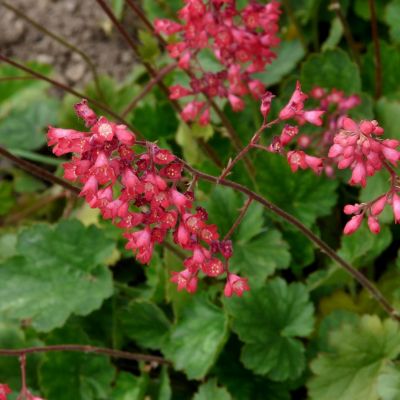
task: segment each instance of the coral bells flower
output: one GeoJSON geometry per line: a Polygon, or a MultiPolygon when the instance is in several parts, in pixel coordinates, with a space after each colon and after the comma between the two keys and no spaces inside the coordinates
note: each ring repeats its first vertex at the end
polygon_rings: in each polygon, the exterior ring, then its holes
{"type": "Polygon", "coordinates": [[[249,289],[248,282],[247,284],[247,279],[242,278],[237,275],[230,273],[228,276],[226,284],[224,290],[224,295],[227,297],[231,297],[233,293],[240,297],[242,296],[244,291],[248,291],[249,289]]]}
{"type": "Polygon", "coordinates": [[[0,384],[0,400],[7,400],[7,395],[11,393],[12,392],[8,385],[6,384],[0,384]]]}
{"type": "Polygon", "coordinates": [[[381,169],[386,162],[396,165],[400,157],[400,152],[396,149],[400,143],[399,141],[390,139],[382,140],[379,136],[383,134],[383,129],[378,125],[377,121],[363,121],[358,124],[346,116],[342,122],[342,129],[337,133],[333,139],[334,143],[330,148],[328,156],[336,162],[339,169],[351,168],[352,174],[349,183],[353,185],[360,184],[365,187],[368,176],[373,176],[377,171],[381,169]]]}
{"type": "Polygon", "coordinates": [[[175,243],[190,254],[184,261],[185,270],[178,272],[173,271],[171,281],[178,285],[178,290],[184,289],[191,293],[197,290],[199,274],[212,277],[228,274],[227,261],[232,255],[233,249],[230,241],[221,242],[220,255],[213,254],[211,247],[220,241],[217,226],[207,223],[208,217],[207,211],[199,207],[193,211],[194,196],[193,192],[180,192],[179,187],[184,165],[170,151],[160,148],[152,143],[146,143],[145,150],[141,153],[137,153],[130,147],[136,143],[135,135],[124,125],[119,125],[102,117],[98,118],[88,106],[85,100],[75,107],[78,116],[82,117],[90,128],[89,132],[81,132],[73,130],[49,127],[48,144],[54,146],[53,151],[56,155],[74,153],[71,161],[64,164],[64,177],[69,180],[78,181],[83,185],[80,194],[92,208],[98,208],[105,219],[110,219],[113,223],[124,231],[123,235],[127,240],[126,248],[132,250],[137,260],[144,265],[150,263],[156,243],[163,243],[168,233],[172,232],[175,243]]]}
{"type": "Polygon", "coordinates": [[[280,43],[277,34],[279,29],[280,3],[274,0],[265,5],[253,1],[241,10],[237,9],[234,1],[200,0],[186,0],[184,6],[178,13],[180,23],[164,19],[158,19],[154,21],[155,30],[166,35],[175,34],[179,41],[168,45],[168,49],[170,56],[178,60],[179,67],[184,70],[191,70],[190,77],[190,89],[179,85],[170,86],[170,96],[173,100],[188,96],[194,96],[194,100],[190,101],[182,113],[182,117],[187,121],[198,119],[201,124],[205,124],[209,119],[206,107],[201,111],[196,105],[200,96],[227,98],[233,110],[238,111],[244,108],[243,95],[250,94],[256,98],[260,98],[264,91],[264,86],[259,80],[251,78],[253,73],[264,71],[266,66],[276,57],[272,49],[280,43]],[[220,66],[218,71],[206,71],[196,54],[206,49],[212,53],[220,66]]]}

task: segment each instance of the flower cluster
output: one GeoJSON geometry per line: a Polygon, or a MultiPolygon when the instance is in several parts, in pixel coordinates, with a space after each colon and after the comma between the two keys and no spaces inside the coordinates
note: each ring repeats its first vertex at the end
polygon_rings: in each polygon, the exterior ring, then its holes
{"type": "Polygon", "coordinates": [[[236,9],[235,0],[185,0],[185,5],[178,13],[181,24],[165,19],[156,19],[154,23],[156,31],[168,35],[179,34],[179,41],[167,45],[170,56],[178,60],[179,67],[185,70],[190,70],[190,87],[175,85],[170,88],[170,98],[177,99],[188,96],[193,96],[193,100],[186,104],[182,112],[182,118],[186,121],[198,120],[201,125],[209,123],[210,113],[208,106],[198,97],[201,93],[211,98],[216,96],[228,99],[234,112],[244,108],[243,96],[250,93],[256,98],[260,98],[264,90],[264,85],[259,80],[251,78],[253,73],[264,71],[266,66],[276,56],[271,49],[279,44],[279,39],[277,35],[279,29],[280,3],[274,0],[267,4],[259,4],[253,1],[241,10],[236,9]],[[206,49],[211,50],[220,66],[218,72],[205,71],[198,55],[206,49]]]}
{"type": "Polygon", "coordinates": [[[80,132],[75,130],[50,127],[48,133],[48,144],[53,147],[53,152],[58,156],[68,153],[75,153],[71,161],[64,164],[64,178],[82,183],[83,187],[80,193],[92,208],[99,208],[104,219],[111,219],[116,225],[124,230],[124,236],[128,241],[126,248],[134,251],[137,261],[147,265],[151,260],[155,244],[164,242],[168,232],[173,231],[174,242],[192,255],[184,260],[185,269],[180,272],[174,272],[171,280],[177,284],[179,290],[184,289],[193,293],[197,287],[199,271],[212,278],[227,273],[225,293],[229,296],[233,293],[240,295],[249,288],[245,279],[230,274],[228,270],[228,262],[232,254],[232,244],[228,241],[220,241],[216,226],[207,224],[208,214],[201,206],[193,210],[194,194],[191,190],[180,192],[178,186],[182,181],[183,165],[172,153],[149,142],[137,142],[134,134],[125,126],[108,121],[105,117],[98,118],[84,100],[75,106],[76,114],[84,120],[91,132],[80,132]],[[141,154],[133,149],[134,144],[141,144],[146,148],[141,154]],[[216,256],[222,255],[222,260],[216,256]]]}
{"type": "MultiPolygon", "coordinates": [[[[280,135],[275,137],[267,150],[285,155],[292,171],[295,172],[299,169],[312,169],[315,173],[319,174],[323,167],[323,159],[310,155],[301,150],[294,150],[286,151],[285,147],[292,142],[299,132],[299,127],[296,125],[285,124],[280,135]]],[[[302,125],[309,123],[318,126],[322,126],[322,117],[325,111],[323,110],[304,110],[304,103],[308,96],[302,91],[300,83],[296,82],[296,87],[288,103],[280,110],[277,122],[285,121],[291,119],[296,121],[298,125],[302,125]]],[[[268,92],[262,97],[261,106],[261,112],[266,119],[270,106],[273,96],[268,92]]]]}
{"type": "Polygon", "coordinates": [[[392,165],[396,166],[400,158],[400,152],[396,149],[400,144],[399,140],[389,139],[380,139],[384,132],[376,120],[368,121],[361,121],[359,124],[347,117],[342,119],[342,125],[340,130],[335,136],[333,140],[334,144],[330,148],[328,156],[334,160],[339,169],[351,168],[352,174],[349,183],[352,185],[360,184],[365,188],[367,181],[367,177],[372,176],[378,171],[384,168],[390,172],[392,179],[392,183],[390,191],[374,200],[368,203],[351,205],[345,206],[344,212],[349,215],[354,215],[351,220],[347,223],[344,229],[344,234],[350,234],[356,231],[360,226],[364,216],[368,216],[368,225],[372,233],[378,233],[380,229],[378,217],[382,212],[386,204],[390,204],[393,208],[394,215],[396,223],[400,222],[400,199],[397,193],[399,189],[396,174],[391,166],[392,165]]]}

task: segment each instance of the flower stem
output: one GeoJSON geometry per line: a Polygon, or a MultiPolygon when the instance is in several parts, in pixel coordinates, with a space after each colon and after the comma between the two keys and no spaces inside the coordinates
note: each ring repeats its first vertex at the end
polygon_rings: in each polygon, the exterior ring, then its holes
{"type": "MultiPolygon", "coordinates": [[[[0,349],[0,356],[15,356],[20,357],[20,360],[25,360],[27,354],[55,352],[80,352],[90,354],[97,354],[109,356],[113,358],[127,359],[131,360],[140,361],[155,362],[159,364],[170,364],[170,362],[161,357],[156,356],[129,352],[100,347],[90,346],[92,345],[70,344],[62,344],[58,345],[41,346],[17,349],[0,349]]],[[[22,361],[21,362],[21,371],[24,372],[22,361]]],[[[23,383],[26,375],[23,374],[23,383]]]]}
{"type": "Polygon", "coordinates": [[[249,207],[253,201],[253,197],[248,197],[245,202],[242,208],[241,209],[240,213],[236,220],[224,237],[223,240],[226,240],[230,238],[230,237],[235,231],[242,221],[247,212],[249,207]]]}

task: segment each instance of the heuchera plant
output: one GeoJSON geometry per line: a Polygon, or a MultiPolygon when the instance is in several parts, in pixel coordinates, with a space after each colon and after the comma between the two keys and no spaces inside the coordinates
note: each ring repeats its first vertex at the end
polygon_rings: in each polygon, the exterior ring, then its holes
{"type": "Polygon", "coordinates": [[[193,99],[186,104],[181,114],[182,118],[186,121],[193,121],[197,119],[200,124],[205,125],[209,123],[210,117],[209,105],[201,98],[205,95],[210,98],[217,97],[228,99],[233,110],[238,111],[242,110],[245,104],[241,97],[249,93],[257,99],[262,95],[265,89],[261,81],[251,77],[253,73],[264,71],[267,65],[275,58],[275,53],[271,49],[279,44],[280,40],[277,35],[279,28],[280,2],[274,1],[264,5],[254,1],[239,11],[234,0],[213,0],[205,3],[201,0],[186,1],[185,6],[177,13],[181,23],[165,19],[157,19],[154,23],[156,31],[168,35],[177,35],[178,40],[174,40],[167,47],[170,56],[177,59],[180,68],[190,72],[190,87],[185,87],[181,85],[174,85],[170,87],[170,99],[177,99],[189,96],[193,99]],[[220,66],[218,72],[207,71],[200,56],[206,49],[212,52],[220,66]]]}
{"type": "Polygon", "coordinates": [[[234,293],[241,296],[244,290],[248,290],[247,280],[229,272],[229,259],[232,255],[232,241],[220,241],[216,226],[207,224],[208,215],[205,209],[198,207],[193,211],[195,196],[191,189],[195,182],[183,191],[178,188],[186,186],[182,181],[183,164],[172,153],[149,142],[138,142],[132,132],[125,126],[108,121],[105,117],[98,117],[88,106],[84,100],[75,106],[76,114],[84,120],[90,132],[80,132],[75,130],[50,127],[48,133],[48,144],[53,147],[53,153],[58,156],[69,153],[74,153],[72,161],[64,164],[64,177],[71,181],[78,181],[84,185],[80,194],[92,208],[98,208],[105,219],[111,219],[116,225],[124,230],[124,236],[128,241],[126,247],[134,252],[138,261],[146,265],[151,261],[154,245],[164,241],[168,232],[173,231],[174,242],[183,249],[189,251],[192,255],[184,260],[185,269],[180,272],[174,272],[171,281],[177,284],[179,290],[185,289],[191,293],[197,290],[199,271],[210,277],[217,277],[226,274],[227,279],[224,294],[229,297],[234,293]],[[144,151],[139,152],[132,149],[135,144],[144,146],[144,151]]]}

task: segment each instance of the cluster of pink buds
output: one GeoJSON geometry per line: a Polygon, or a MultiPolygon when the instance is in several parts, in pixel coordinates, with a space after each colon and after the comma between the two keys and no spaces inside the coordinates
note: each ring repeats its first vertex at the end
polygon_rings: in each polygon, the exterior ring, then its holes
{"type": "Polygon", "coordinates": [[[264,85],[258,79],[252,79],[251,74],[264,71],[266,65],[272,61],[276,54],[270,49],[280,44],[277,35],[279,29],[280,3],[274,0],[267,4],[259,4],[253,1],[241,10],[237,9],[235,0],[185,0],[185,5],[178,13],[181,23],[163,19],[156,19],[154,23],[156,31],[168,35],[179,34],[179,41],[167,45],[170,56],[178,60],[179,67],[185,70],[190,70],[190,88],[177,85],[170,87],[170,98],[177,99],[188,96],[194,96],[193,100],[186,104],[182,112],[182,118],[186,121],[198,120],[201,125],[209,122],[210,114],[208,106],[198,97],[201,93],[211,98],[216,96],[228,99],[234,112],[244,109],[243,95],[250,94],[259,99],[264,91],[264,85]],[[211,50],[221,67],[218,72],[205,71],[197,55],[205,49],[211,50]]]}
{"type": "Polygon", "coordinates": [[[137,142],[134,134],[124,125],[115,124],[104,117],[98,118],[84,100],[75,106],[76,114],[84,120],[91,132],[80,132],[75,130],[50,127],[48,133],[48,145],[54,146],[53,151],[57,156],[68,153],[75,153],[71,162],[64,164],[64,178],[82,183],[83,187],[80,193],[92,208],[99,208],[104,219],[111,219],[116,225],[124,230],[124,236],[128,241],[126,248],[134,251],[137,261],[147,265],[151,260],[155,243],[163,243],[168,232],[172,230],[175,243],[193,254],[184,261],[185,270],[178,272],[174,272],[171,280],[178,284],[178,289],[185,289],[189,292],[194,292],[197,287],[199,271],[212,278],[227,273],[226,293],[230,294],[234,292],[239,295],[248,288],[246,280],[238,277],[236,281],[228,271],[228,261],[232,254],[232,244],[228,241],[220,241],[216,226],[207,224],[208,214],[201,206],[193,211],[194,193],[189,190],[182,193],[178,189],[178,184],[182,182],[183,164],[172,153],[148,142],[137,142]],[[135,144],[145,146],[145,151],[140,153],[133,150],[135,144]],[[222,255],[223,261],[216,256],[222,255]]]}
{"type": "MultiPolygon", "coordinates": [[[[299,133],[299,126],[286,124],[283,128],[280,136],[275,136],[269,147],[269,151],[279,153],[285,155],[292,171],[295,172],[299,169],[312,169],[316,174],[320,173],[323,167],[323,159],[310,155],[301,150],[294,150],[286,151],[285,146],[289,145],[299,133]]],[[[322,117],[325,111],[323,110],[304,110],[304,102],[309,96],[302,92],[300,83],[296,82],[296,87],[289,101],[279,113],[279,118],[274,123],[291,119],[296,121],[298,125],[303,125],[307,122],[317,126],[321,126],[323,122],[322,117]]],[[[261,112],[265,119],[270,110],[270,106],[273,96],[268,92],[262,97],[261,106],[261,112]]]]}
{"type": "Polygon", "coordinates": [[[328,156],[334,159],[339,169],[344,169],[349,168],[353,171],[349,183],[353,185],[358,184],[365,187],[368,176],[372,176],[388,162],[395,165],[400,158],[400,152],[395,149],[399,146],[399,141],[392,139],[379,139],[385,130],[379,126],[377,121],[362,121],[359,125],[351,119],[346,117],[342,121],[342,128],[335,136],[333,140],[334,144],[330,148],[328,156]]]}
{"type": "Polygon", "coordinates": [[[389,139],[380,139],[384,132],[383,128],[379,126],[377,121],[362,121],[358,124],[349,118],[345,117],[342,121],[342,125],[341,129],[334,137],[334,143],[329,151],[329,155],[337,164],[339,169],[351,168],[352,174],[349,183],[353,185],[360,184],[364,187],[366,185],[368,176],[372,176],[378,171],[384,168],[388,170],[392,178],[392,183],[390,191],[374,200],[367,203],[350,205],[346,205],[344,209],[345,214],[354,216],[347,223],[344,229],[344,234],[353,234],[360,226],[365,215],[368,219],[368,225],[371,232],[375,233],[379,233],[380,229],[378,218],[387,204],[391,205],[393,209],[394,217],[396,223],[400,223],[400,198],[397,193],[399,189],[397,176],[390,164],[396,166],[400,158],[400,152],[396,149],[400,144],[399,140],[389,139]]]}

